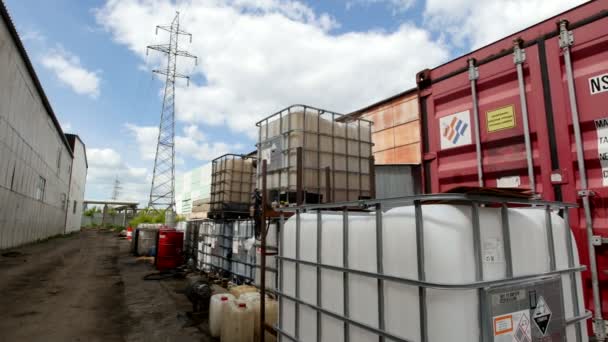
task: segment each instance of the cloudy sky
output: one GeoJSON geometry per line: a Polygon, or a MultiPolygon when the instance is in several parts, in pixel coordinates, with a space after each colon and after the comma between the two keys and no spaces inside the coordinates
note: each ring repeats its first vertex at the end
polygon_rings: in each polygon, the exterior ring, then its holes
{"type": "Polygon", "coordinates": [[[179,71],[192,76],[191,83],[178,82],[176,105],[177,124],[176,141],[178,173],[195,168],[226,152],[248,152],[254,149],[256,120],[294,103],[303,103],[346,113],[414,86],[415,72],[440,64],[583,2],[579,0],[311,0],[89,0],[4,0],[65,131],[80,135],[88,149],[89,170],[86,198],[110,198],[115,177],[123,183],[122,199],[146,201],[149,192],[164,81],[149,72],[165,61],[157,53],[146,54],[146,45],[163,43],[168,39],[164,31],[155,36],[155,26],[169,24],[178,10],[182,28],[193,34],[192,44],[185,37],[179,46],[198,56],[198,65],[187,59],[180,60],[179,71]]]}

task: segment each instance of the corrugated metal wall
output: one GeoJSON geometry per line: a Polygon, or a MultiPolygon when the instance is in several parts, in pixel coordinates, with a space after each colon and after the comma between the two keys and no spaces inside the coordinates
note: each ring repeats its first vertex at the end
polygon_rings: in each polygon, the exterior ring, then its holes
{"type": "Polygon", "coordinates": [[[374,122],[372,129],[373,152],[376,164],[419,164],[421,160],[420,140],[420,130],[419,111],[417,97],[417,92],[404,94],[377,106],[372,106],[361,115],[361,118],[374,122]]]}
{"type": "Polygon", "coordinates": [[[79,231],[81,227],[86,178],[87,174],[86,155],[85,146],[79,139],[75,139],[74,146],[74,156],[72,168],[72,173],[70,181],[70,191],[69,200],[66,223],[66,233],[70,232],[79,231]]]}
{"type": "Polygon", "coordinates": [[[421,174],[419,165],[375,165],[376,185],[376,198],[381,199],[415,195],[421,193],[422,186],[421,183],[421,174]]]}
{"type": "Polygon", "coordinates": [[[72,159],[68,148],[64,143],[45,108],[5,23],[0,18],[0,249],[8,248],[63,233],[65,229],[69,175],[72,159]],[[37,186],[42,176],[46,181],[43,200],[36,199],[37,186]]]}
{"type": "MultiPolygon", "coordinates": [[[[122,226],[127,223],[134,218],[134,215],[129,212],[129,214],[125,214],[126,213],[122,212],[115,215],[116,216],[106,215],[105,220],[106,225],[112,224],[122,226]],[[125,220],[125,215],[127,216],[125,220]]],[[[100,226],[104,220],[102,213],[97,213],[92,217],[82,215],[81,220],[81,227],[90,227],[94,225],[100,226]]]]}

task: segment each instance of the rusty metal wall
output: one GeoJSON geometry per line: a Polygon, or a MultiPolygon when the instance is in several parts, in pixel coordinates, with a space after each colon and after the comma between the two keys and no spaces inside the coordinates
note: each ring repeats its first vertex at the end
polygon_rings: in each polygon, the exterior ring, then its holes
{"type": "Polygon", "coordinates": [[[376,165],[391,164],[418,164],[421,162],[419,110],[416,92],[402,95],[377,106],[373,106],[363,112],[360,118],[372,121],[374,124],[372,127],[373,152],[376,165]]]}

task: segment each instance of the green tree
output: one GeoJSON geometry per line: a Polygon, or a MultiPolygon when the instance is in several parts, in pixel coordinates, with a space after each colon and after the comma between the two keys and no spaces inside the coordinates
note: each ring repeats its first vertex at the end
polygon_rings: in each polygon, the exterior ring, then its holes
{"type": "Polygon", "coordinates": [[[88,209],[84,212],[84,216],[91,217],[93,217],[95,213],[100,213],[101,211],[100,209],[96,207],[91,207],[93,208],[88,209]]]}

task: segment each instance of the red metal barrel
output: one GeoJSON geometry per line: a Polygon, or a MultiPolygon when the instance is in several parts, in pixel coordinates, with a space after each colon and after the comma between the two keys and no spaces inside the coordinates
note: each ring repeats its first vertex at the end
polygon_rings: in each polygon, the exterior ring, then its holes
{"type": "Polygon", "coordinates": [[[164,228],[159,230],[158,234],[158,238],[156,262],[156,266],[158,270],[166,270],[176,268],[183,264],[183,232],[170,228],[164,228]]]}

